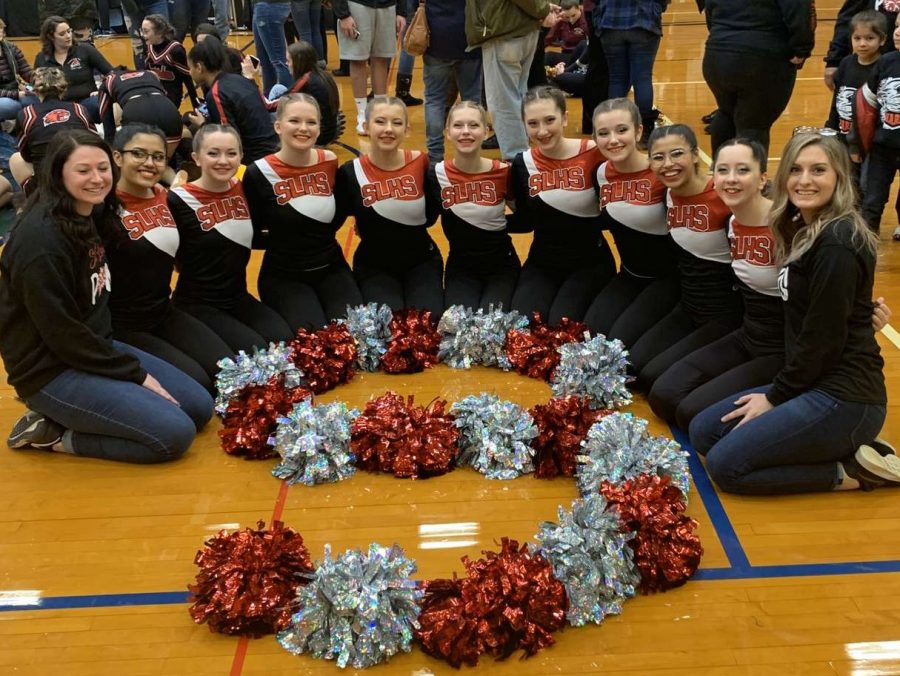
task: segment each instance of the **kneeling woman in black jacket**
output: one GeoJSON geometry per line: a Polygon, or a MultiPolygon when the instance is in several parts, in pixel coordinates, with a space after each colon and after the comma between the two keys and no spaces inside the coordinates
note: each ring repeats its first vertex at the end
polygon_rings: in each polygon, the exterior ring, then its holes
{"type": "Polygon", "coordinates": [[[30,409],[15,425],[7,443],[12,448],[32,447],[84,456],[140,463],[155,463],[179,458],[212,415],[212,399],[198,383],[167,363],[132,347],[113,340],[108,303],[112,282],[98,229],[113,227],[118,205],[114,192],[115,170],[111,150],[99,136],[85,130],[61,133],[43,166],[44,175],[14,228],[0,259],[0,350],[9,382],[30,409]]]}

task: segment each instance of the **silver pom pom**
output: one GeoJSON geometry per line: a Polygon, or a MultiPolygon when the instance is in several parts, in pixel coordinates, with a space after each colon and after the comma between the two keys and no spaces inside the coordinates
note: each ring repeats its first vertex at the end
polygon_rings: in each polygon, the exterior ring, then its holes
{"type": "Polygon", "coordinates": [[[379,370],[381,363],[381,359],[387,350],[387,345],[391,338],[390,324],[393,316],[392,310],[385,304],[371,303],[354,307],[347,306],[347,317],[338,321],[345,324],[356,342],[358,352],[357,365],[360,370],[374,372],[379,370]]]}
{"type": "Polygon", "coordinates": [[[558,349],[561,355],[560,363],[554,374],[551,386],[555,396],[576,395],[588,398],[594,408],[616,409],[631,404],[632,398],[626,386],[627,378],[626,373],[628,352],[620,340],[608,340],[601,334],[585,342],[564,344],[558,349]]]}
{"type": "Polygon", "coordinates": [[[217,363],[220,369],[216,379],[217,396],[214,408],[218,414],[224,415],[227,409],[229,400],[247,385],[266,385],[273,376],[284,373],[285,379],[284,388],[289,389],[303,385],[303,374],[292,362],[292,349],[283,342],[270,344],[267,350],[254,347],[252,356],[248,356],[246,352],[241,350],[235,358],[224,358],[217,363]]]}
{"type": "Polygon", "coordinates": [[[511,479],[535,471],[532,462],[535,451],[528,443],[539,434],[534,420],[526,410],[514,403],[501,400],[495,396],[483,393],[479,396],[470,396],[454,404],[449,411],[456,417],[455,424],[460,429],[458,465],[469,464],[490,479],[511,479]]]}
{"type": "Polygon", "coordinates": [[[577,457],[579,464],[576,474],[578,485],[583,496],[598,492],[601,481],[608,480],[617,484],[644,473],[670,477],[671,481],[687,497],[689,486],[687,455],[675,441],[662,437],[651,436],[647,431],[647,421],[627,413],[617,413],[607,416],[591,427],[586,438],[582,443],[584,454],[577,457]]]}
{"type": "Polygon", "coordinates": [[[477,311],[455,304],[446,310],[439,321],[437,328],[441,336],[438,358],[453,368],[469,369],[472,365],[497,366],[504,370],[511,368],[505,349],[506,335],[509,330],[524,330],[528,325],[528,319],[517,312],[503,312],[502,307],[495,310],[492,304],[486,313],[481,307],[477,311]]]}

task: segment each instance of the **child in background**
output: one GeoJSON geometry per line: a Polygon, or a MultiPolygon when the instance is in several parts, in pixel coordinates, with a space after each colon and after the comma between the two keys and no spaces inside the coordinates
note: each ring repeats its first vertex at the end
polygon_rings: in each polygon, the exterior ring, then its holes
{"type": "Polygon", "coordinates": [[[550,52],[545,54],[543,63],[547,66],[554,66],[559,63],[564,63],[568,65],[578,58],[583,53],[589,31],[586,19],[578,0],[560,0],[560,19],[550,29],[545,38],[545,46],[552,46],[558,44],[562,47],[562,52],[550,52]]]}

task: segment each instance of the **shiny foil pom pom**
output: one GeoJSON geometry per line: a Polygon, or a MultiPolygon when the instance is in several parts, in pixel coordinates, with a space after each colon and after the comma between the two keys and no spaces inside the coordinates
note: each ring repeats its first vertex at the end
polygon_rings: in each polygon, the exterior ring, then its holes
{"type": "Polygon", "coordinates": [[[252,356],[248,356],[243,350],[234,358],[224,358],[217,363],[220,369],[216,379],[216,395],[215,410],[220,415],[225,415],[229,400],[247,385],[266,385],[273,376],[284,374],[286,387],[293,388],[302,384],[302,375],[291,360],[292,350],[282,342],[280,343],[270,343],[269,348],[264,350],[254,347],[252,356]]]}
{"type": "Polygon", "coordinates": [[[386,661],[398,652],[409,652],[414,629],[418,627],[419,603],[422,593],[410,576],[416,571],[416,564],[396,545],[390,548],[372,544],[367,553],[350,549],[336,559],[331,558],[330,546],[326,546],[325,557],[308,584],[298,589],[296,604],[299,609],[291,618],[289,626],[278,634],[278,641],[287,650],[294,654],[308,653],[317,659],[334,659],[339,667],[365,668],[386,661]]]}
{"type": "Polygon", "coordinates": [[[300,328],[290,346],[293,351],[293,361],[302,373],[308,387],[315,393],[323,393],[341,384],[349,382],[355,373],[355,364],[357,357],[356,343],[345,325],[333,322],[327,326],[312,333],[300,328]]]}
{"type": "Polygon", "coordinates": [[[626,370],[628,363],[628,353],[621,341],[617,340],[610,341],[599,335],[586,342],[572,343],[559,346],[560,362],[553,375],[551,386],[555,396],[576,395],[588,398],[594,407],[608,409],[616,409],[631,404],[632,398],[626,386],[626,370]]]}
{"type": "Polygon", "coordinates": [[[361,469],[391,473],[400,478],[425,478],[445,473],[454,467],[459,451],[457,444],[459,433],[452,416],[444,411],[447,402],[440,400],[433,401],[428,407],[415,407],[411,394],[407,400],[393,392],[389,392],[367,404],[364,411],[351,425],[351,449],[357,460],[357,466],[361,469]]]}
{"type": "Polygon", "coordinates": [[[458,464],[467,464],[491,479],[511,479],[533,471],[532,458],[534,452],[529,443],[538,433],[531,416],[526,410],[514,403],[501,400],[496,396],[483,393],[479,396],[470,396],[452,405],[450,411],[456,418],[455,423],[460,432],[459,442],[460,454],[458,464]]]}
{"type": "Polygon", "coordinates": [[[502,538],[500,552],[484,551],[484,558],[473,561],[466,557],[462,558],[468,575],[464,580],[437,580],[429,582],[419,621],[420,627],[416,635],[426,652],[457,666],[463,662],[474,665],[479,655],[486,654],[502,659],[521,649],[529,657],[553,643],[552,633],[565,625],[567,601],[564,585],[553,576],[551,566],[541,555],[530,552],[526,546],[508,538],[502,538]]]}
{"type": "Polygon", "coordinates": [[[438,360],[438,350],[440,342],[440,336],[433,325],[430,312],[411,309],[395,310],[391,324],[391,338],[386,351],[382,358],[382,369],[387,373],[417,373],[433,366],[438,360]]]}
{"type": "Polygon", "coordinates": [[[633,416],[629,413],[613,413],[591,427],[582,446],[582,455],[578,456],[577,482],[582,495],[594,494],[602,481],[607,480],[616,484],[644,473],[670,477],[686,497],[689,489],[689,475],[687,455],[675,441],[666,438],[651,436],[647,430],[647,421],[633,416]]]}
{"type": "Polygon", "coordinates": [[[606,501],[601,495],[596,494],[573,502],[571,512],[559,507],[559,523],[543,522],[536,538],[540,544],[539,553],[551,563],[555,577],[565,585],[569,603],[567,618],[571,625],[579,626],[589,623],[601,623],[605,615],[621,613],[623,601],[633,596],[640,579],[634,563],[632,550],[628,545],[631,534],[622,532],[618,513],[605,511],[606,501]]]}
{"type": "Polygon", "coordinates": [[[274,376],[265,386],[251,385],[246,387],[230,400],[223,420],[223,426],[219,433],[223,449],[227,454],[242,456],[248,459],[264,459],[275,456],[273,433],[276,429],[278,418],[288,413],[295,403],[311,397],[313,393],[302,387],[284,389],[285,374],[274,376]]]}
{"type": "Polygon", "coordinates": [[[558,476],[574,476],[577,464],[576,457],[581,453],[581,445],[591,425],[612,411],[592,409],[587,400],[577,395],[550,399],[547,404],[534,406],[530,411],[539,432],[531,444],[535,451],[534,461],[535,475],[539,478],[552,478],[558,476]]]}
{"type": "Polygon", "coordinates": [[[361,371],[374,372],[380,370],[382,357],[387,350],[387,345],[391,337],[390,325],[393,315],[389,306],[385,304],[370,303],[354,307],[347,306],[347,318],[338,320],[345,325],[354,339],[357,349],[357,366],[361,371]]]}
{"type": "Polygon", "coordinates": [[[190,614],[197,624],[207,623],[213,632],[254,637],[272,633],[286,626],[291,616],[291,608],[298,586],[306,582],[302,575],[312,572],[312,563],[302,538],[297,532],[277,521],[267,530],[261,520],[256,530],[249,528],[231,533],[224,531],[207,540],[193,561],[200,569],[194,584],[189,586],[192,604],[190,614]]]}
{"type": "Polygon", "coordinates": [[[492,304],[487,311],[481,308],[476,311],[456,304],[446,310],[439,321],[437,328],[442,337],[438,354],[440,361],[454,368],[468,369],[473,365],[496,366],[504,370],[511,368],[506,352],[506,336],[510,330],[524,330],[528,325],[528,320],[518,312],[503,312],[501,308],[495,310],[492,304]]]}
{"type": "Polygon", "coordinates": [[[698,568],[703,551],[700,541],[696,534],[697,522],[684,514],[686,506],[683,492],[670,483],[669,477],[643,474],[620,485],[604,482],[599,490],[609,503],[608,508],[620,516],[622,531],[635,533],[629,544],[634,552],[634,561],[641,575],[640,590],[644,593],[663,591],[684,584],[698,568]]]}
{"type": "Polygon", "coordinates": [[[292,411],[277,420],[278,425],[275,435],[275,450],[283,460],[272,471],[273,476],[287,480],[289,484],[302,483],[308,485],[335,482],[348,478],[355,473],[354,459],[350,451],[350,424],[360,413],[355,409],[349,409],[343,402],[314,406],[308,398],[294,405],[292,411]]]}
{"type": "Polygon", "coordinates": [[[584,324],[564,318],[557,327],[552,328],[543,323],[538,313],[534,313],[530,326],[527,331],[512,330],[508,332],[506,346],[508,359],[515,370],[523,375],[544,380],[550,381],[560,361],[559,347],[568,343],[584,341],[588,329],[584,324]]]}

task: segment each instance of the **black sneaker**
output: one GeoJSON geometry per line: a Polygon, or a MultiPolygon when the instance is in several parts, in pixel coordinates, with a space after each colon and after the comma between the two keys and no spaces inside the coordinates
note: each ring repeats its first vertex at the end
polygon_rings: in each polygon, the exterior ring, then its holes
{"type": "Polygon", "coordinates": [[[411,95],[410,93],[406,92],[407,93],[398,94],[397,97],[404,102],[404,104],[408,107],[418,106],[423,104],[424,100],[420,98],[411,95]]]}
{"type": "Polygon", "coordinates": [[[349,77],[350,74],[348,70],[340,68],[332,70],[332,74],[336,77],[349,77]]]}
{"type": "Polygon", "coordinates": [[[496,136],[497,135],[493,135],[483,141],[482,146],[483,149],[491,149],[489,150],[499,149],[499,141],[496,136]]]}
{"type": "Polygon", "coordinates": [[[710,124],[713,120],[718,111],[717,109],[701,117],[701,121],[705,124],[710,124]]]}
{"type": "Polygon", "coordinates": [[[7,440],[7,444],[10,448],[17,449],[30,446],[36,448],[49,448],[61,440],[65,430],[62,426],[39,413],[30,410],[16,422],[7,440]]]}
{"type": "Polygon", "coordinates": [[[884,439],[878,438],[868,444],[868,445],[878,452],[880,456],[897,455],[896,448],[884,439]]]}
{"type": "Polygon", "coordinates": [[[861,490],[869,492],[877,488],[900,487],[900,459],[893,455],[882,456],[870,446],[862,445],[854,455],[843,460],[842,464],[847,475],[859,482],[861,490]]]}

